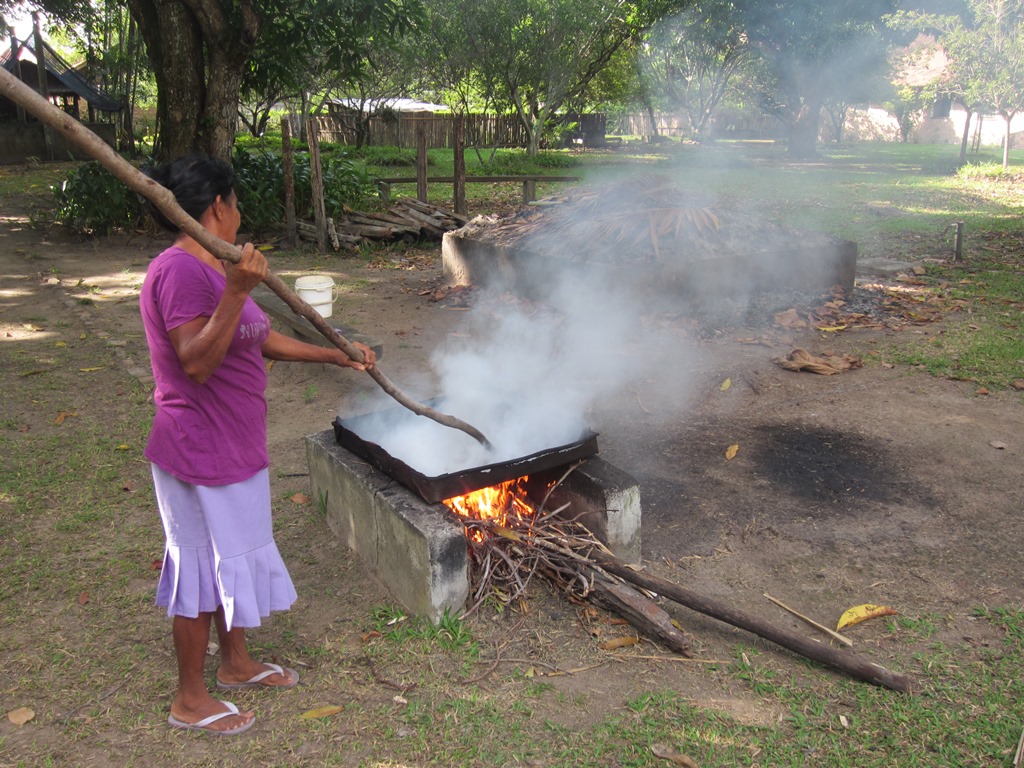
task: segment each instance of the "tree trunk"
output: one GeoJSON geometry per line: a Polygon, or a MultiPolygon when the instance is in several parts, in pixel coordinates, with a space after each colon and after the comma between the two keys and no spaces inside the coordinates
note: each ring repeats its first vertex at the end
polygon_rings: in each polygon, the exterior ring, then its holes
{"type": "Polygon", "coordinates": [[[1003,112],[1003,117],[1006,125],[1003,146],[1003,153],[1002,166],[1005,170],[1009,168],[1009,154],[1011,139],[1011,125],[1014,115],[1013,113],[1003,112]]]}
{"type": "Polygon", "coordinates": [[[805,101],[789,128],[788,135],[788,154],[794,159],[807,159],[817,157],[816,149],[820,118],[821,104],[820,99],[810,99],[805,101]]]}
{"type": "Polygon", "coordinates": [[[237,121],[237,107],[244,66],[255,42],[259,24],[248,0],[224,6],[217,0],[128,0],[129,9],[145,42],[157,83],[157,158],[164,161],[197,150],[229,162],[237,121]]]}
{"type": "Polygon", "coordinates": [[[174,158],[197,148],[202,105],[205,100],[204,60],[201,33],[198,23],[191,11],[179,2],[164,2],[160,0],[129,0],[129,8],[138,25],[140,35],[144,39],[157,85],[157,136],[154,151],[158,159],[163,160],[174,158]]]}
{"type": "Polygon", "coordinates": [[[967,150],[969,142],[971,120],[973,115],[973,111],[967,107],[966,112],[966,118],[961,142],[959,158],[959,164],[963,166],[966,162],[967,150]]]}
{"type": "Polygon", "coordinates": [[[245,47],[245,53],[225,51],[215,46],[211,50],[208,45],[209,67],[203,123],[200,131],[198,148],[211,156],[230,163],[238,121],[238,105],[244,66],[250,47],[245,47]]]}

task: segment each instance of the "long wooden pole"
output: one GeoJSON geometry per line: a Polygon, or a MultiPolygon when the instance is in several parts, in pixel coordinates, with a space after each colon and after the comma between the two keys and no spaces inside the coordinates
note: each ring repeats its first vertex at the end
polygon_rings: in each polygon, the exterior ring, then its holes
{"type": "Polygon", "coordinates": [[[674,583],[643,571],[638,571],[617,558],[598,551],[589,552],[590,560],[604,570],[617,576],[630,583],[656,593],[681,605],[753,633],[808,658],[864,681],[905,693],[911,692],[914,682],[907,676],[892,672],[849,651],[835,648],[785,630],[770,623],[709,598],[701,596],[674,583]]]}
{"type": "MultiPolygon", "coordinates": [[[[241,249],[214,236],[180,207],[171,192],[126,161],[95,134],[69,115],[59,109],[0,66],[0,92],[63,136],[99,162],[128,188],[152,202],[168,219],[219,259],[234,263],[240,259],[241,249]]],[[[305,318],[327,339],[352,359],[362,361],[362,353],[335,329],[311,306],[295,293],[276,274],[268,273],[263,282],[297,314],[305,318]]],[[[385,392],[406,408],[445,426],[461,430],[489,449],[492,445],[478,429],[457,418],[437,411],[410,398],[390,381],[375,365],[368,373],[385,392]]]]}

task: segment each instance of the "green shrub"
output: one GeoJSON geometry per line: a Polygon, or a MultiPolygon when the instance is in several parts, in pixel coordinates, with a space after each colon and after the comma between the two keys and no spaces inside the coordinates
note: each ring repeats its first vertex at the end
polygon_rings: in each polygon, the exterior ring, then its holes
{"type": "Polygon", "coordinates": [[[540,151],[535,159],[536,165],[542,168],[571,168],[579,165],[580,161],[578,157],[563,151],[540,151]]]}
{"type": "Polygon", "coordinates": [[[69,173],[67,178],[59,185],[52,188],[56,200],[55,221],[80,233],[94,235],[108,235],[115,231],[123,231],[132,227],[142,218],[144,211],[143,204],[139,197],[111,174],[98,162],[92,161],[83,164],[69,173]]]}
{"type": "Polygon", "coordinates": [[[1024,172],[1018,167],[1004,168],[1001,163],[991,162],[983,162],[981,163],[971,163],[961,166],[957,171],[957,177],[961,180],[987,180],[1013,182],[1019,182],[1024,176],[1024,172]]]}
{"type": "MultiPolygon", "coordinates": [[[[265,150],[247,150],[236,147],[233,159],[233,165],[236,176],[235,190],[237,195],[243,230],[255,234],[263,234],[281,222],[284,217],[284,178],[283,163],[277,155],[265,150]]],[[[296,188],[300,184],[296,178],[296,188]]]]}
{"type": "Polygon", "coordinates": [[[482,166],[475,168],[471,172],[477,175],[529,175],[536,174],[545,169],[571,167],[579,163],[578,159],[569,153],[556,151],[540,151],[535,158],[530,158],[525,150],[500,150],[495,155],[493,159],[482,166]]]}
{"type": "MultiPolygon", "coordinates": [[[[363,160],[367,166],[390,167],[415,166],[416,162],[416,152],[412,149],[406,149],[393,146],[365,146],[353,152],[353,155],[363,160]]],[[[428,155],[428,165],[430,159],[428,155]]]]}
{"type": "MultiPolygon", "coordinates": [[[[236,185],[243,228],[248,232],[259,236],[280,226],[284,216],[284,182],[283,159],[275,153],[265,150],[246,150],[237,148],[232,162],[236,173],[236,185]]],[[[332,151],[320,154],[324,188],[325,208],[328,216],[339,216],[346,207],[360,207],[374,192],[372,181],[363,164],[353,161],[342,151],[332,151]]],[[[313,211],[310,157],[308,152],[298,151],[293,156],[296,216],[300,219],[313,220],[313,211]]]]}

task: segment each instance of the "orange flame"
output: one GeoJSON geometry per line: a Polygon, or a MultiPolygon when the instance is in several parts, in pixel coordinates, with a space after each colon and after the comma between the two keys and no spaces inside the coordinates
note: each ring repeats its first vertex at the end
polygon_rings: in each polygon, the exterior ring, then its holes
{"type": "MultiPolygon", "coordinates": [[[[528,503],[525,486],[528,477],[524,476],[498,485],[485,488],[463,495],[453,497],[442,502],[459,515],[471,519],[491,521],[500,526],[508,527],[510,518],[531,518],[536,510],[528,503]]],[[[475,540],[482,541],[484,535],[482,531],[477,530],[470,533],[475,540]]]]}

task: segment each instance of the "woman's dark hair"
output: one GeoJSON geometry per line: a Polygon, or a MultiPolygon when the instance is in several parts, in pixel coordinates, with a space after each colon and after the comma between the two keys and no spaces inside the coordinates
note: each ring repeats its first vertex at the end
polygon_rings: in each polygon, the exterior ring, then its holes
{"type": "MultiPolygon", "coordinates": [[[[191,217],[198,220],[219,195],[227,201],[233,193],[235,175],[231,166],[223,161],[205,155],[193,153],[157,166],[143,169],[145,174],[172,192],[177,202],[191,217]]],[[[147,207],[151,215],[162,228],[176,234],[180,231],[179,227],[171,222],[152,204],[148,202],[147,207]]]]}

